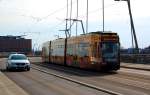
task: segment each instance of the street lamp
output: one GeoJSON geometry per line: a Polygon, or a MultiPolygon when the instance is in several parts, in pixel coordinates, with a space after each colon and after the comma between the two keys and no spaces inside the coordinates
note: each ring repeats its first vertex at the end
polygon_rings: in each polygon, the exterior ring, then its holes
{"type": "Polygon", "coordinates": [[[105,20],[104,15],[105,17],[104,5],[104,3],[105,5],[104,0],[102,0],[102,6],[103,12],[102,10],[103,14],[102,12],[103,17],[102,15],[103,19],[103,32],[105,32],[104,27],[105,27],[104,18],[105,20]]]}
{"type": "Polygon", "coordinates": [[[133,32],[133,35],[135,43],[136,52],[138,53],[139,51],[139,49],[136,35],[134,24],[131,10],[130,0],[113,0],[116,1],[127,1],[129,12],[130,17],[131,29],[132,31],[130,32],[133,32]]]}

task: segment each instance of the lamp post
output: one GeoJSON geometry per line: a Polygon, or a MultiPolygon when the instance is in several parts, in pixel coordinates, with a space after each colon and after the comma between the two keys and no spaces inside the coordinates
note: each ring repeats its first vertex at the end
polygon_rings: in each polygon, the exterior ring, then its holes
{"type": "Polygon", "coordinates": [[[132,33],[133,31],[132,35],[133,33],[133,37],[135,42],[136,53],[139,53],[139,49],[136,35],[134,24],[132,15],[131,8],[130,0],[113,0],[116,1],[127,1],[128,7],[130,18],[131,27],[131,31],[132,33]]]}
{"type": "Polygon", "coordinates": [[[104,29],[105,25],[104,20],[105,19],[104,16],[105,16],[104,13],[105,13],[104,8],[104,0],[102,0],[102,6],[103,12],[102,10],[103,14],[102,12],[103,17],[102,15],[103,19],[103,33],[105,30],[104,29]]]}

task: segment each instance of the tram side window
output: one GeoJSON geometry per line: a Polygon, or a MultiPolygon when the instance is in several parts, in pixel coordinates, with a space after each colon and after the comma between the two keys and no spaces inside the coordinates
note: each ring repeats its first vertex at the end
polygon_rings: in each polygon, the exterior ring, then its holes
{"type": "Polygon", "coordinates": [[[72,56],[73,54],[73,45],[72,44],[68,44],[67,47],[67,55],[68,55],[72,56]]]}
{"type": "Polygon", "coordinates": [[[78,47],[79,47],[78,52],[79,56],[83,57],[88,56],[89,56],[89,50],[88,52],[89,44],[90,43],[80,43],[78,47]]]}

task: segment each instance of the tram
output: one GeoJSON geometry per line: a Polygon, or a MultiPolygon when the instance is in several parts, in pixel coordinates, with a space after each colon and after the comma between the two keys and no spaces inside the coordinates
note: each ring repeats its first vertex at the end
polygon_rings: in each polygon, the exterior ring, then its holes
{"type": "Polygon", "coordinates": [[[117,33],[109,32],[103,32],[97,31],[99,32],[92,32],[78,36],[66,38],[60,38],[52,41],[48,41],[43,44],[42,49],[42,60],[44,64],[46,62],[52,64],[58,64],[68,66],[75,67],[83,69],[90,69],[98,71],[105,70],[109,71],[116,70],[120,69],[120,46],[119,37],[117,33]]]}

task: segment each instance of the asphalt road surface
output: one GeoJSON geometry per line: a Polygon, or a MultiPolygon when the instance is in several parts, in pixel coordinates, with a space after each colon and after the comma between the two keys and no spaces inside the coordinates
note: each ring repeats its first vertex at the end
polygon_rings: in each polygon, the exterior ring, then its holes
{"type": "MultiPolygon", "coordinates": [[[[62,67],[49,64],[45,67],[37,65],[36,61],[39,61],[39,57],[38,60],[35,58],[30,58],[30,60],[36,62],[31,66],[37,67],[41,68],[40,69],[70,78],[87,83],[112,91],[123,94],[124,95],[150,95],[150,72],[148,71],[129,69],[122,68],[115,73],[99,73],[85,71],[81,70],[77,70],[66,67],[62,67]]],[[[0,68],[4,74],[31,95],[108,95],[108,94],[103,92],[92,89],[66,80],[61,79],[51,75],[44,73],[41,72],[34,69],[31,69],[31,71],[15,71],[9,72],[5,70],[5,67],[6,59],[0,59],[0,68]]]]}
{"type": "Polygon", "coordinates": [[[47,74],[41,72],[33,69],[30,70],[32,71],[13,71],[9,72],[5,70],[6,66],[5,68],[6,59],[0,59],[0,68],[3,73],[9,78],[22,88],[28,93],[31,95],[109,95],[106,93],[102,92],[89,88],[85,87],[75,83],[70,82],[66,80],[61,79],[47,74]]]}

